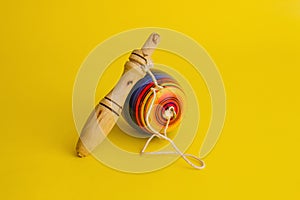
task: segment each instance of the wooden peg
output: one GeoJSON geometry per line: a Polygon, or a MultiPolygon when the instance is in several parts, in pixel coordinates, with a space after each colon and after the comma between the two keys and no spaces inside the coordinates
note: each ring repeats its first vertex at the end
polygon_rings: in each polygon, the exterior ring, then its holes
{"type": "Polygon", "coordinates": [[[141,49],[133,51],[130,56],[128,61],[124,64],[124,71],[120,79],[114,88],[97,104],[95,108],[90,115],[85,124],[81,132],[76,148],[77,154],[79,157],[83,157],[87,156],[91,152],[102,142],[109,133],[115,124],[121,114],[123,106],[128,95],[131,90],[136,83],[146,75],[146,71],[142,68],[147,65],[151,60],[151,56],[156,48],[160,41],[160,36],[156,33],[152,33],[148,38],[141,49]]]}

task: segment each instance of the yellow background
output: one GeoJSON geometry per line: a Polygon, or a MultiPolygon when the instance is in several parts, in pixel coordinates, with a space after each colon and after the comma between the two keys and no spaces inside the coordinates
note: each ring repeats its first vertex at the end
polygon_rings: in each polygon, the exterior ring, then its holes
{"type": "MultiPolygon", "coordinates": [[[[1,199],[192,199],[300,199],[299,150],[300,143],[299,128],[299,115],[300,19],[300,0],[248,1],[139,1],[130,1],[45,1],[9,1],[1,2],[0,12],[1,76],[1,142],[0,191],[1,199]],[[179,160],[168,168],[152,173],[136,175],[119,172],[106,167],[91,157],[82,160],[75,157],[74,149],[78,136],[74,126],[72,114],[72,90],[77,71],[84,59],[95,46],[107,38],[121,31],[146,26],[156,26],[174,29],[189,35],[205,47],[216,63],[223,77],[227,94],[227,116],[224,130],[216,147],[205,160],[208,167],[201,172],[188,168],[183,161],[179,160]]],[[[191,153],[198,153],[193,147],[191,153]]]]}

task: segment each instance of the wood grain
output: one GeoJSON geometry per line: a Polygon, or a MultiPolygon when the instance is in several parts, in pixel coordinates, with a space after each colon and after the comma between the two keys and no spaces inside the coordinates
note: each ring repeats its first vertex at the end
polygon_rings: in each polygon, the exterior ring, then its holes
{"type": "Polygon", "coordinates": [[[124,71],[120,79],[117,84],[96,106],[90,115],[85,124],[81,132],[76,148],[77,155],[80,157],[84,157],[90,154],[106,137],[114,126],[116,122],[121,114],[122,108],[129,93],[135,84],[146,75],[146,73],[141,66],[146,66],[151,59],[151,56],[156,48],[160,41],[160,36],[156,33],[152,33],[148,38],[144,44],[141,49],[133,51],[130,56],[128,61],[124,64],[124,71]]]}

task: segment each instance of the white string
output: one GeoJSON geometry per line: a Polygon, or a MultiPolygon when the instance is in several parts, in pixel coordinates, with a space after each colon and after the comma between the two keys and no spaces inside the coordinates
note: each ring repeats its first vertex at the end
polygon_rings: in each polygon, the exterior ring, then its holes
{"type": "Polygon", "coordinates": [[[156,97],[156,91],[157,91],[163,88],[162,86],[158,85],[156,78],[148,67],[143,68],[151,77],[156,87],[156,88],[151,87],[151,89],[153,93],[153,97],[148,111],[146,117],[146,123],[148,127],[153,133],[153,134],[147,141],[141,152],[141,154],[159,155],[168,154],[180,155],[185,161],[193,167],[197,169],[203,169],[205,166],[205,162],[198,157],[191,154],[186,154],[182,153],[178,147],[175,144],[168,136],[167,138],[167,130],[169,126],[170,121],[172,117],[176,117],[176,113],[174,109],[174,107],[169,107],[165,112],[165,116],[167,120],[164,130],[164,134],[161,134],[153,128],[149,122],[150,113],[151,113],[156,97]],[[171,144],[175,151],[176,152],[169,151],[149,152],[145,152],[146,149],[154,137],[162,138],[163,139],[167,140],[171,144]],[[190,161],[189,157],[199,161],[200,165],[196,165],[190,161]]]}

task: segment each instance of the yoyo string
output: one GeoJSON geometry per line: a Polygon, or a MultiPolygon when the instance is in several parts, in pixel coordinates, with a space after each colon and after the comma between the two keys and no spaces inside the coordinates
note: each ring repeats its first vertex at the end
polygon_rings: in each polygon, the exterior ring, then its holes
{"type": "Polygon", "coordinates": [[[151,71],[149,66],[147,66],[143,68],[146,73],[149,74],[152,79],[153,82],[155,87],[152,86],[151,90],[153,93],[153,97],[150,106],[146,115],[146,123],[147,127],[151,130],[152,134],[150,138],[148,139],[141,152],[141,154],[159,155],[166,154],[170,155],[171,154],[180,155],[188,164],[197,169],[202,169],[206,166],[203,160],[196,156],[191,154],[186,154],[181,151],[176,145],[173,140],[168,137],[167,134],[167,130],[169,126],[171,118],[174,117],[175,119],[177,114],[173,106],[171,106],[166,110],[165,111],[164,115],[167,121],[165,125],[163,134],[156,130],[152,127],[149,121],[151,111],[152,111],[155,100],[157,96],[157,91],[161,90],[164,88],[160,85],[159,85],[157,80],[151,71]],[[149,152],[145,152],[146,149],[154,137],[157,137],[168,141],[172,146],[175,151],[176,152],[170,151],[165,151],[149,152]],[[191,158],[199,162],[199,165],[194,164],[189,158],[191,158]]]}

